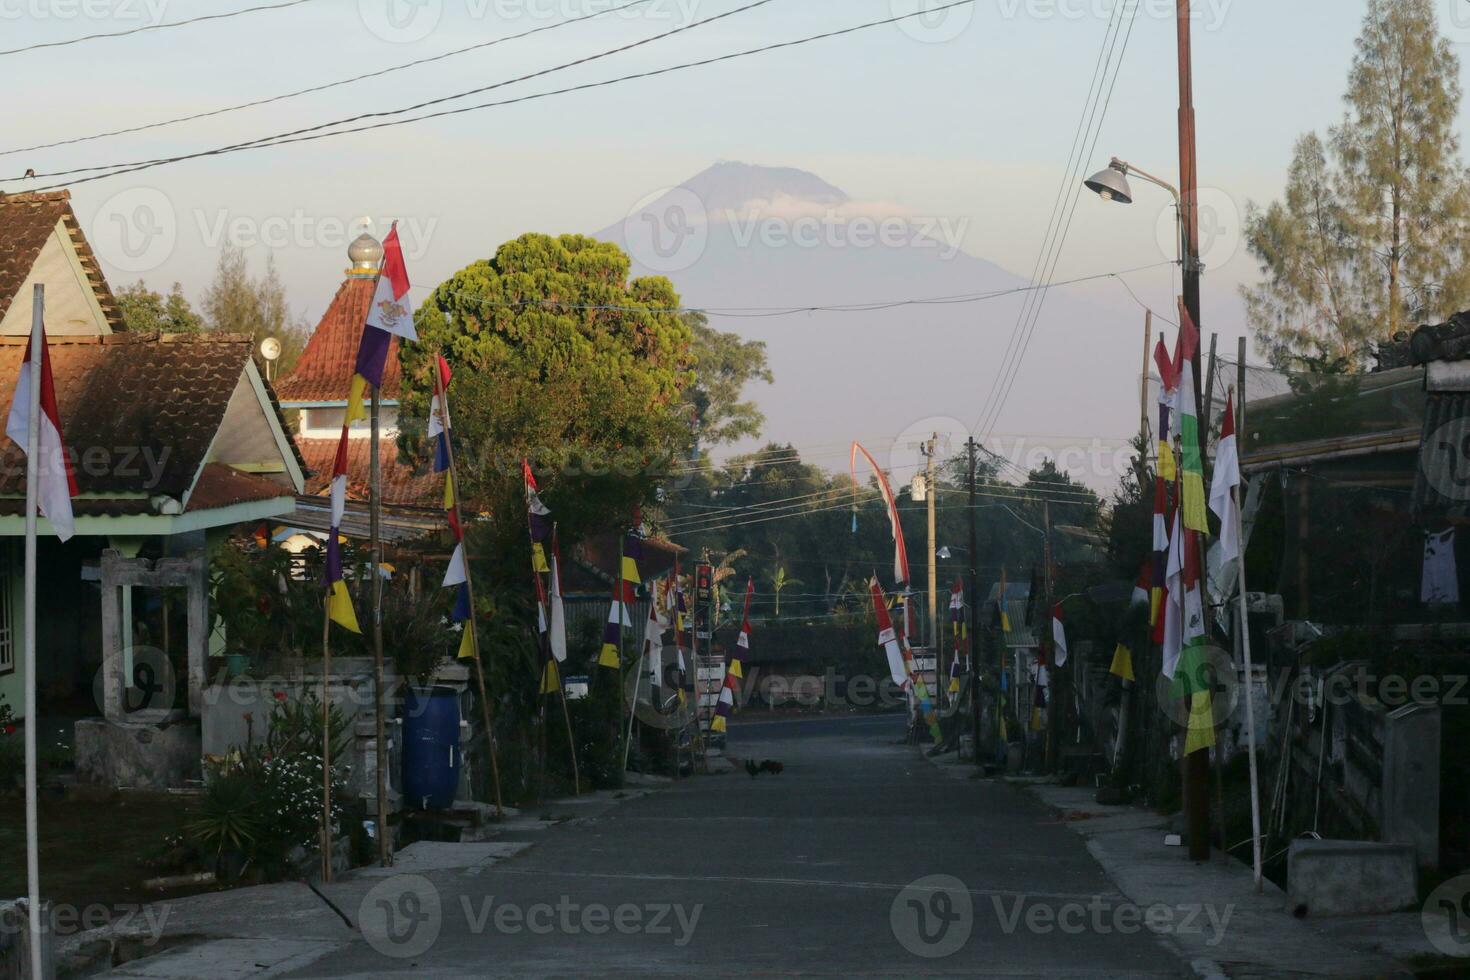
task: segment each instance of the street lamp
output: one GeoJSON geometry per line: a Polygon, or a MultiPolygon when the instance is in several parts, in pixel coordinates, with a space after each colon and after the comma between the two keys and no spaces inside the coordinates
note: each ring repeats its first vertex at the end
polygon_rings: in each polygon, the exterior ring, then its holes
{"type": "Polygon", "coordinates": [[[1113,157],[1108,167],[1084,181],[1084,186],[1106,201],[1122,204],[1132,204],[1134,199],[1128,178],[1130,173],[1169,192],[1175,201],[1178,232],[1177,241],[1179,262],[1186,272],[1198,269],[1198,260],[1192,258],[1186,246],[1182,200],[1179,190],[1167,182],[1117,157],[1113,157]]]}

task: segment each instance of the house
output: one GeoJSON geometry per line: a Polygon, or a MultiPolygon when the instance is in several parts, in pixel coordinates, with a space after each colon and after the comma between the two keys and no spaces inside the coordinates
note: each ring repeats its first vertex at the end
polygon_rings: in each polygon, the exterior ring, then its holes
{"type": "MultiPolygon", "coordinates": [[[[274,385],[284,410],[297,412],[296,440],[310,472],[304,489],[285,524],[315,536],[325,535],[330,525],[329,488],[345,415],[357,351],[365,326],[382,256],[381,243],[364,233],[347,250],[351,266],[293,368],[274,385]]],[[[397,446],[400,375],[396,337],[388,355],[380,395],[379,455],[382,492],[382,537],[389,542],[415,538],[444,531],[443,477],[427,467],[418,468],[402,460],[397,446]]],[[[368,421],[358,421],[349,428],[348,504],[341,531],[349,537],[366,538],[369,532],[367,507],[372,433],[368,421]]]]}
{"type": "MultiPolygon", "coordinates": [[[[38,691],[43,705],[71,715],[91,715],[76,724],[78,767],[83,776],[120,785],[171,785],[199,772],[199,721],[212,638],[207,550],[240,523],[275,519],[291,511],[307,477],[305,463],[292,442],[280,406],[253,359],[250,337],[226,334],[168,335],[129,333],[63,192],[0,196],[0,405],[11,403],[29,329],[32,284],[45,286],[45,316],[59,411],[81,494],[73,502],[77,535],[63,545],[43,519],[38,552],[38,691]]],[[[25,456],[8,439],[0,449],[0,696],[19,715],[26,684],[21,661],[25,456]]]]}

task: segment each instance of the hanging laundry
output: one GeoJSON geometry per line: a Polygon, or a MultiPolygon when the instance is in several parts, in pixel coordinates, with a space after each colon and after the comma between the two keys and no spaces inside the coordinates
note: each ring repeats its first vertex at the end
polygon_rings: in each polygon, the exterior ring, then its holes
{"type": "Polygon", "coordinates": [[[1455,531],[1452,527],[1444,532],[1427,534],[1425,540],[1421,594],[1421,602],[1428,604],[1458,604],[1460,600],[1457,566],[1455,554],[1455,531]]]}

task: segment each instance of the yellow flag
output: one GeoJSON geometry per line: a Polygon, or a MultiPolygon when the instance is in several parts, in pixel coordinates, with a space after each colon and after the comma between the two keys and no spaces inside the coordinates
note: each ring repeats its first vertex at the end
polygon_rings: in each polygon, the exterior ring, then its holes
{"type": "Polygon", "coordinates": [[[1190,711],[1184,754],[1188,755],[1200,750],[1214,747],[1216,743],[1213,712],[1212,695],[1209,689],[1191,694],[1190,711]]]}
{"type": "Polygon", "coordinates": [[[1117,645],[1109,672],[1125,681],[1133,682],[1136,680],[1133,668],[1131,648],[1121,642],[1117,645]]]}
{"type": "Polygon", "coordinates": [[[711,722],[710,729],[713,732],[726,732],[726,719],[722,716],[716,715],[711,722]]]}
{"type": "Polygon", "coordinates": [[[557,693],[561,686],[556,660],[548,657],[543,675],[540,693],[544,695],[557,693]]]}
{"type": "Polygon", "coordinates": [[[347,425],[355,421],[366,420],[368,415],[365,405],[365,395],[368,385],[366,379],[360,375],[355,374],[351,380],[347,409],[344,421],[347,425]]]}
{"type": "Polygon", "coordinates": [[[550,573],[550,569],[542,543],[537,542],[533,542],[532,547],[533,570],[538,573],[550,573]]]}
{"type": "Polygon", "coordinates": [[[598,662],[601,667],[616,669],[621,669],[621,660],[619,650],[617,645],[613,643],[605,643],[602,647],[598,662]]]}
{"type": "Polygon", "coordinates": [[[477,655],[475,631],[471,622],[467,622],[463,624],[461,641],[457,655],[458,659],[465,660],[477,659],[477,655]]]}
{"type": "Polygon", "coordinates": [[[352,632],[360,634],[361,630],[355,612],[351,597],[345,582],[340,580],[332,583],[328,601],[328,610],[330,619],[352,632]]]}

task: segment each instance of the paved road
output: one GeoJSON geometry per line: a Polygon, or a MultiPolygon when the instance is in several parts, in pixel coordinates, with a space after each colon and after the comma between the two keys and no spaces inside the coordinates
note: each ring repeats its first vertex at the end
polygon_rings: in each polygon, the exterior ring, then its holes
{"type": "Polygon", "coordinates": [[[736,725],[730,735],[729,756],[782,760],[785,773],[751,779],[742,772],[684,781],[592,816],[524,835],[534,847],[492,867],[386,879],[366,905],[381,908],[375,935],[390,957],[360,939],[295,974],[300,977],[633,975],[1036,976],[1107,977],[1190,976],[1188,968],[1147,930],[1125,934],[1107,925],[1076,930],[1088,907],[1112,908],[1121,898],[1075,835],[1013,786],[947,777],[900,742],[901,722],[891,717],[736,725]],[[959,879],[910,886],[940,873],[959,879]]]}

